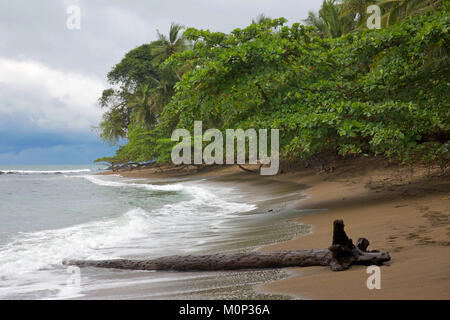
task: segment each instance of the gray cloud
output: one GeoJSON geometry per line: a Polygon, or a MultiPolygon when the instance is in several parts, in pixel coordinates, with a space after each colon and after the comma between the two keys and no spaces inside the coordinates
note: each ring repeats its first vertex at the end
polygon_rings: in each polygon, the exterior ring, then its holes
{"type": "Polygon", "coordinates": [[[107,71],[123,57],[124,53],[141,44],[154,40],[156,36],[156,28],[166,33],[172,21],[189,26],[227,32],[237,27],[243,27],[249,24],[252,18],[262,12],[274,18],[283,16],[292,22],[299,21],[307,16],[308,10],[317,10],[323,0],[302,1],[298,0],[180,0],[161,1],[127,0],[102,0],[90,1],[84,0],[44,1],[10,0],[0,2],[0,56],[15,59],[32,59],[58,69],[74,69],[79,72],[92,73],[104,78],[107,71]],[[82,22],[81,30],[67,30],[66,25],[67,14],[65,9],[72,4],[80,5],[82,22]]]}
{"type": "Polygon", "coordinates": [[[48,154],[56,156],[58,150],[82,150],[85,155],[99,154],[82,145],[99,150],[110,150],[98,143],[95,147],[93,143],[99,139],[89,129],[98,123],[102,115],[96,100],[106,85],[106,73],[123,58],[124,54],[137,46],[156,39],[156,29],[166,34],[172,21],[186,26],[226,32],[238,27],[244,27],[250,23],[251,19],[262,13],[274,18],[283,16],[291,22],[298,22],[305,18],[309,10],[316,10],[320,7],[322,0],[307,1],[293,0],[173,0],[169,1],[111,0],[50,0],[46,1],[6,0],[0,3],[0,162],[5,162],[9,159],[19,159],[31,153],[40,152],[46,148],[52,148],[48,154]],[[66,26],[67,15],[66,10],[69,5],[78,5],[81,10],[81,30],[69,30],[66,26]],[[76,148],[60,147],[72,143],[76,148]],[[4,152],[14,152],[14,157],[4,152]]]}

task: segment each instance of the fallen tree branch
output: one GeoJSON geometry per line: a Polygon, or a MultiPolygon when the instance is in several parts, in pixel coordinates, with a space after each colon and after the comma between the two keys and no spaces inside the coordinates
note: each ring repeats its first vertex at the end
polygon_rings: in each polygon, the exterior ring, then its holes
{"type": "Polygon", "coordinates": [[[138,270],[195,271],[232,270],[245,269],[275,268],[292,267],[321,266],[330,266],[333,271],[347,270],[352,264],[373,265],[379,265],[391,259],[388,252],[366,251],[370,241],[364,238],[358,239],[356,247],[347,236],[344,230],[344,224],[342,220],[334,220],[333,244],[327,249],[296,250],[288,251],[258,252],[227,254],[172,256],[163,257],[155,259],[137,260],[122,259],[106,260],[65,260],[62,264],[82,267],[93,267],[138,270]]]}

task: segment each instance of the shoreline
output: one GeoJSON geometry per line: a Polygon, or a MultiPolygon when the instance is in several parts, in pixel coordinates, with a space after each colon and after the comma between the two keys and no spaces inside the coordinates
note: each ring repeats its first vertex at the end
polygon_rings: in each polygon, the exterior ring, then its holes
{"type": "MultiPolygon", "coordinates": [[[[309,187],[303,193],[309,197],[299,200],[297,209],[317,209],[314,213],[303,216],[298,221],[311,227],[310,232],[295,239],[261,247],[262,251],[322,248],[328,247],[331,242],[332,223],[334,219],[344,219],[347,233],[355,242],[358,237],[366,237],[371,243],[369,248],[390,252],[393,260],[381,269],[381,290],[368,290],[365,283],[369,276],[364,266],[352,266],[350,270],[339,272],[333,272],[325,267],[290,268],[286,270],[290,274],[288,278],[258,286],[255,290],[265,293],[283,295],[303,299],[450,299],[450,293],[450,209],[450,184],[447,176],[436,177],[436,171],[430,172],[424,168],[416,168],[411,178],[409,168],[396,165],[387,166],[377,159],[355,159],[355,160],[339,163],[331,173],[321,173],[314,169],[303,169],[285,173],[275,176],[258,178],[298,183],[309,187]]],[[[232,166],[209,169],[199,173],[164,174],[160,177],[185,177],[189,178],[222,177],[244,176],[249,175],[232,166]]],[[[159,177],[145,169],[125,172],[114,172],[125,177],[144,178],[159,177]]]]}
{"type": "MultiPolygon", "coordinates": [[[[262,183],[258,175],[241,174],[233,168],[225,167],[226,173],[215,170],[198,175],[190,173],[188,177],[183,177],[178,174],[174,177],[153,175],[146,170],[127,172],[120,172],[123,178],[111,177],[115,181],[121,179],[130,182],[149,184],[184,184],[184,186],[195,186],[211,191],[223,192],[224,200],[254,206],[254,208],[246,212],[237,212],[217,225],[208,227],[198,239],[198,244],[179,252],[170,251],[161,255],[186,254],[194,254],[235,253],[256,251],[263,246],[292,239],[307,231],[304,226],[294,222],[299,216],[295,208],[297,200],[302,197],[304,186],[294,183],[272,180],[262,183]]],[[[284,279],[289,275],[284,269],[261,269],[255,270],[172,272],[144,273],[146,277],[160,278],[157,288],[145,285],[147,279],[134,278],[135,285],[124,288],[114,287],[109,290],[91,291],[84,291],[86,298],[123,297],[137,296],[143,299],[251,299],[290,299],[286,296],[255,291],[254,287],[265,282],[284,279]],[[189,275],[193,275],[193,279],[189,279],[189,275]],[[185,281],[177,280],[185,277],[185,281]],[[133,288],[140,287],[139,291],[133,288]]],[[[140,256],[144,259],[162,256],[149,253],[140,256]]],[[[98,272],[105,278],[105,270],[93,268],[90,272],[98,272]]],[[[123,277],[127,277],[128,271],[125,271],[123,277]]],[[[107,277],[111,282],[115,277],[107,277]]],[[[140,257],[131,256],[132,260],[140,257]]]]}

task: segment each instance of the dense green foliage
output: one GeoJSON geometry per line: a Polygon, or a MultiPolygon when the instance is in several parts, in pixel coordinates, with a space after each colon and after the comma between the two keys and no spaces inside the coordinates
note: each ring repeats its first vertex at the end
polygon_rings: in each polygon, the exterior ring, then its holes
{"type": "Polygon", "coordinates": [[[408,19],[416,15],[424,13],[428,11],[436,10],[443,0],[345,0],[341,1],[337,0],[323,0],[322,6],[317,15],[310,11],[307,18],[304,21],[307,25],[315,27],[319,34],[323,37],[329,37],[334,38],[351,32],[356,29],[361,29],[366,27],[366,23],[369,16],[367,9],[370,5],[377,5],[381,11],[381,26],[384,28],[403,20],[408,19]]]}
{"type": "MultiPolygon", "coordinates": [[[[244,29],[237,29],[228,34],[188,28],[183,36],[193,43],[193,48],[185,48],[156,64],[150,50],[144,54],[143,64],[138,67],[133,65],[133,59],[127,56],[111,73],[122,85],[119,95],[125,97],[123,101],[133,101],[128,95],[128,88],[147,81],[138,79],[145,76],[144,67],[150,74],[156,70],[171,70],[181,80],[170,82],[172,88],[159,110],[154,112],[154,122],[149,126],[137,109],[123,113],[126,134],[129,142],[120,148],[114,161],[144,161],[157,158],[160,163],[169,162],[172,143],[168,139],[175,128],[192,128],[195,120],[203,120],[203,130],[210,128],[280,128],[281,157],[287,159],[313,159],[338,155],[377,154],[411,163],[417,162],[446,164],[449,159],[450,114],[449,8],[446,2],[437,10],[414,16],[381,30],[369,30],[352,27],[354,31],[326,36],[316,27],[306,27],[296,23],[288,27],[284,18],[272,20],[265,17],[244,29]],[[130,69],[119,76],[121,63],[128,64],[130,69]]],[[[109,108],[112,120],[114,111],[123,109],[109,108]]],[[[109,130],[105,121],[103,134],[109,130]]],[[[357,1],[346,1],[347,7],[357,1]]],[[[340,8],[340,15],[347,12],[340,8]]]]}

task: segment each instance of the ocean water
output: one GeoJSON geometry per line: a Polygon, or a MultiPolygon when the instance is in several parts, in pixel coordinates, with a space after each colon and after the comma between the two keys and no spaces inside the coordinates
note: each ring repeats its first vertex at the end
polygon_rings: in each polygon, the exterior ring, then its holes
{"type": "MultiPolygon", "coordinates": [[[[265,271],[216,273],[181,273],[115,270],[89,268],[81,270],[80,282],[73,282],[74,270],[62,265],[63,259],[152,258],[165,255],[244,250],[251,250],[261,245],[289,238],[308,231],[307,227],[291,222],[302,213],[287,205],[301,197],[299,186],[287,185],[280,186],[270,195],[251,191],[252,181],[240,188],[234,183],[212,179],[189,180],[177,179],[156,180],[127,179],[117,175],[98,175],[104,168],[97,166],[0,166],[0,224],[0,299],[141,298],[193,298],[229,297],[252,298],[255,292],[249,288],[261,282],[282,277],[279,271],[265,271]]],[[[255,188],[261,182],[254,182],[255,188]]]]}

